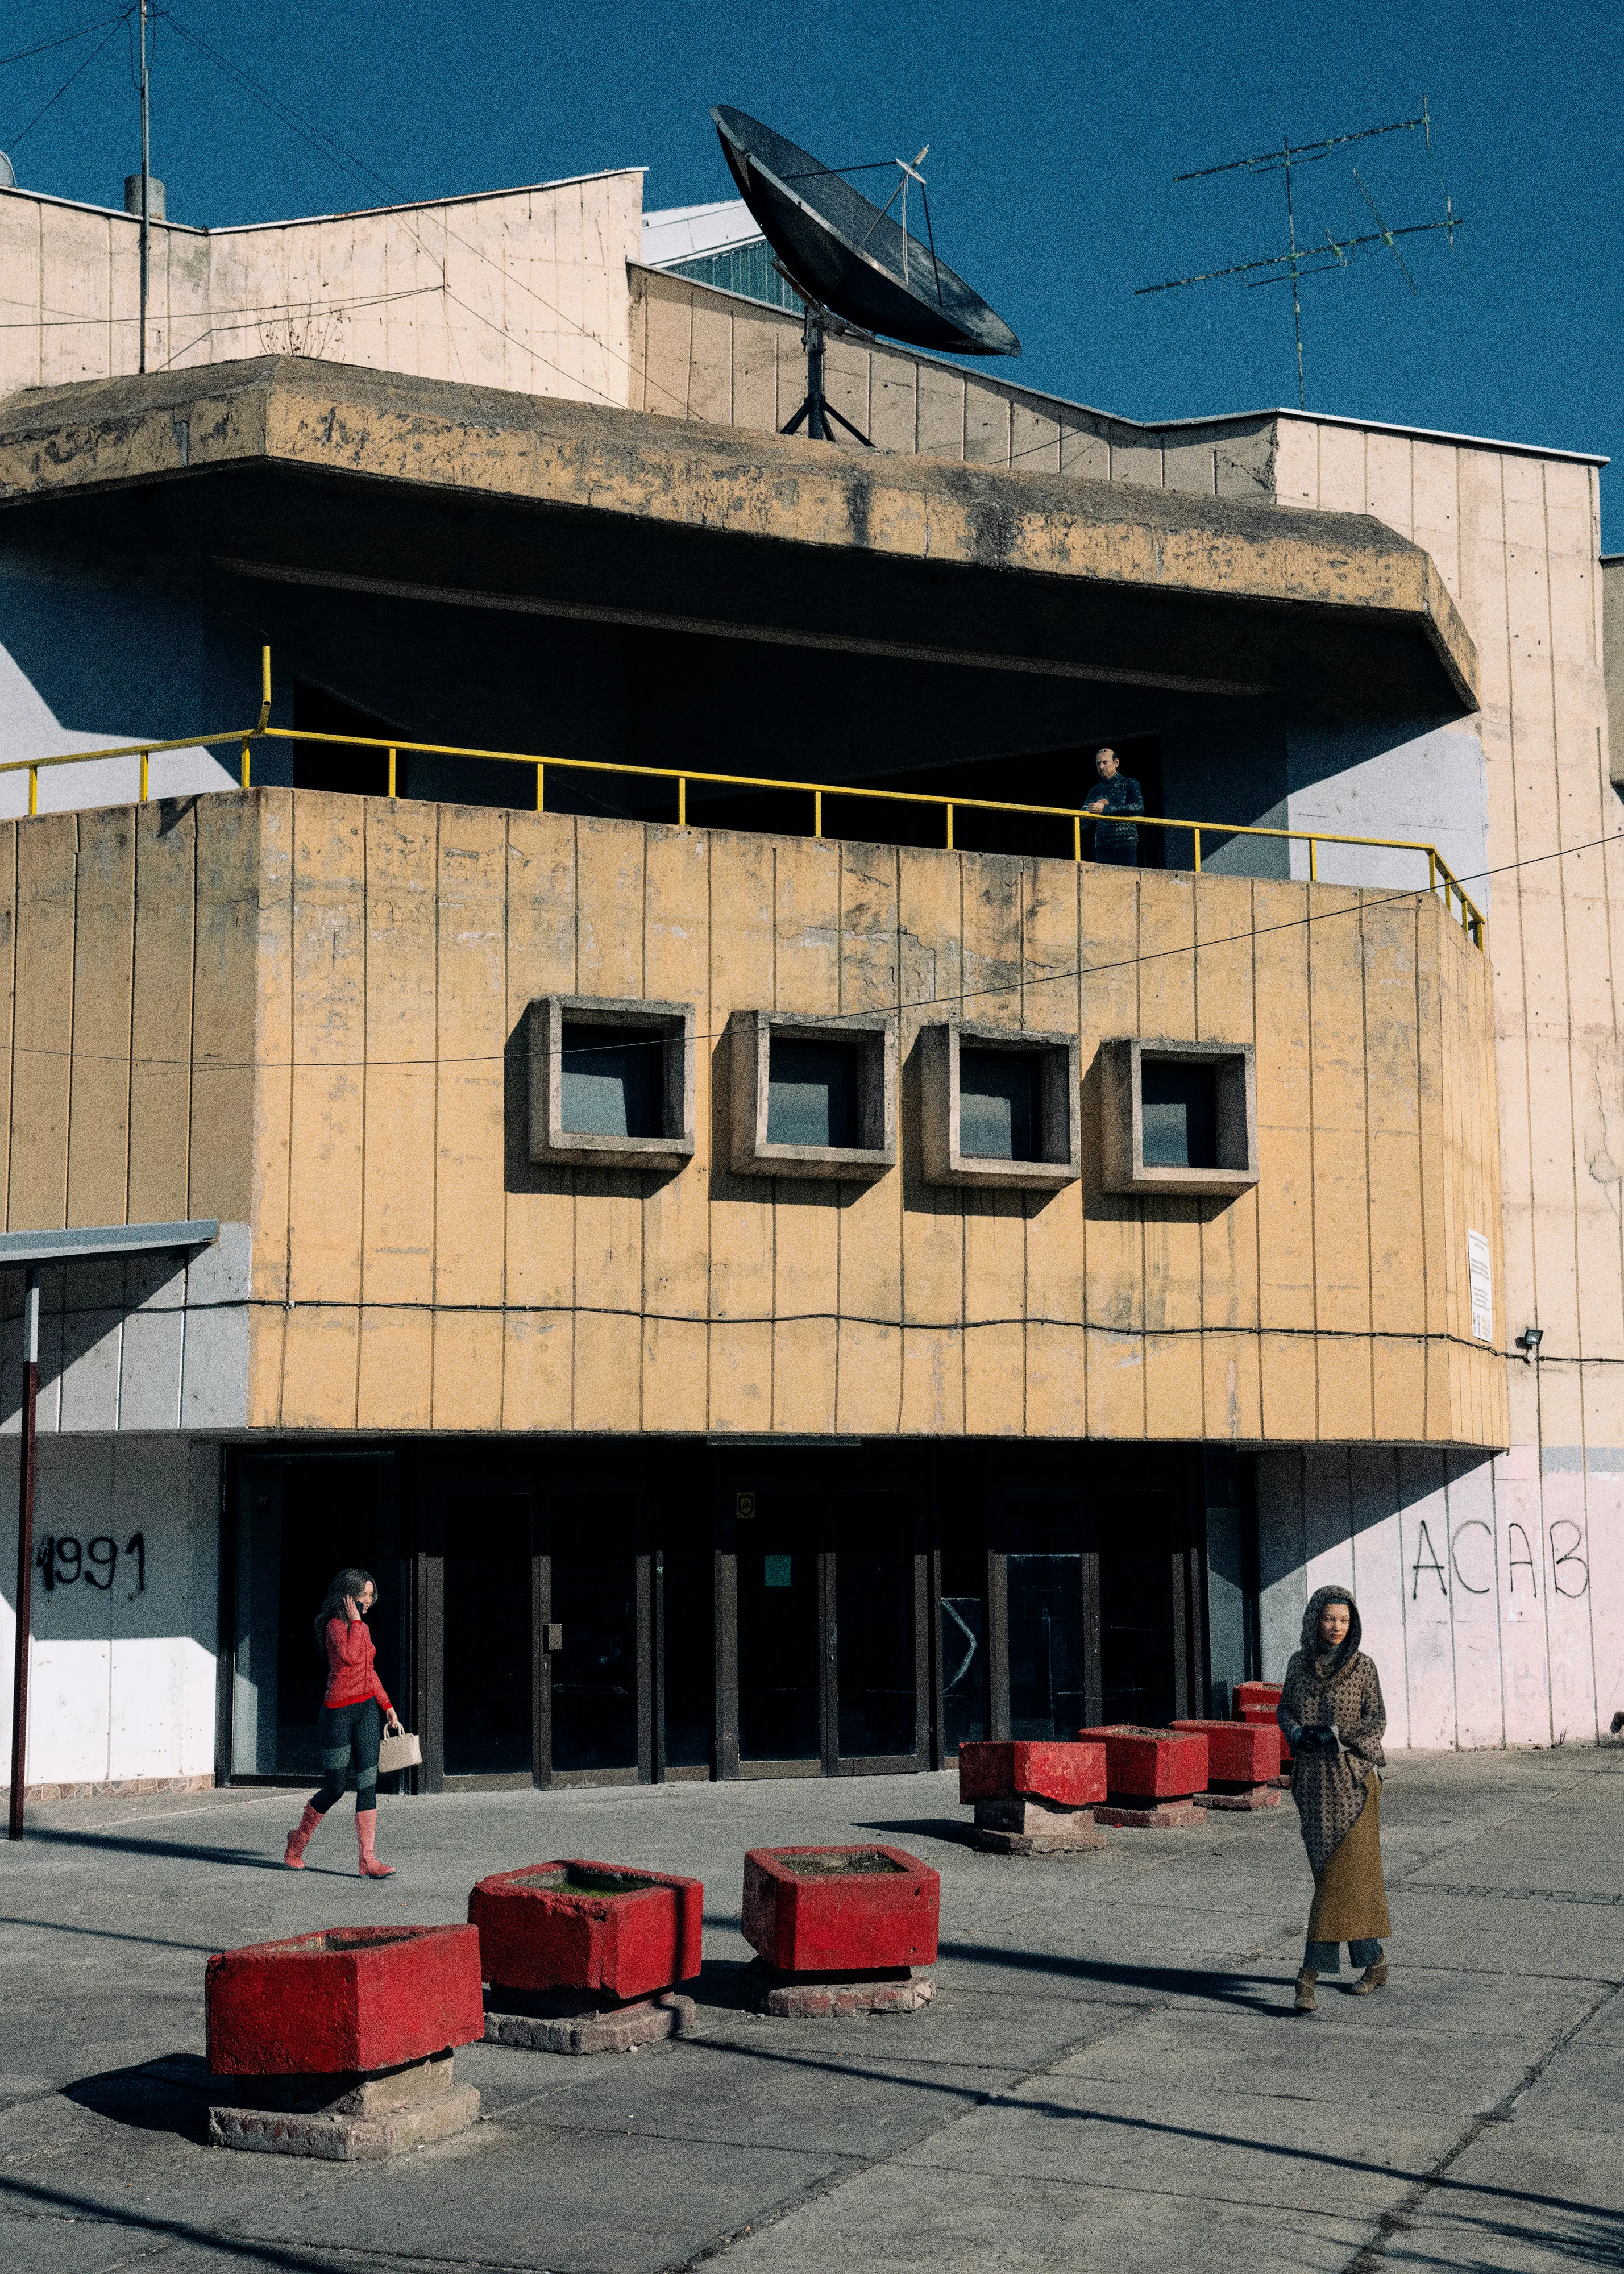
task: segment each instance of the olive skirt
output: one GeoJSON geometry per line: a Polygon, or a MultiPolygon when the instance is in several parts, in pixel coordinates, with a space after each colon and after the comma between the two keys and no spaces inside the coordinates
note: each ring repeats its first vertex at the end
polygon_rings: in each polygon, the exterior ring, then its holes
{"type": "Polygon", "coordinates": [[[1312,1942],[1339,1944],[1388,1937],[1391,1931],[1381,1866],[1379,1823],[1380,1781],[1373,1770],[1365,1778],[1366,1801],[1354,1826],[1316,1877],[1315,1893],[1307,1926],[1307,1939],[1312,1942]]]}

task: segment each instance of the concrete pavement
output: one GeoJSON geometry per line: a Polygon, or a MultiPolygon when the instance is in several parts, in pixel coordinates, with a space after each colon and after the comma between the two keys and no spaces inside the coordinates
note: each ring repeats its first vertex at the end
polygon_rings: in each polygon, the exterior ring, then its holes
{"type": "Polygon", "coordinates": [[[1327,1986],[1312,2021],[1289,2014],[1310,1884],[1293,1814],[1218,1817],[1197,1833],[1113,1835],[1104,1854],[1018,1861],[971,1851],[951,1777],[695,1785],[383,1802],[381,1849],[400,1871],[380,1885],[358,1880],[348,1804],[318,1836],[303,1877],[278,1861],[297,1796],[259,1790],[38,1806],[29,1840],[0,1857],[0,2261],[14,2274],[101,2274],[151,2264],[174,2274],[384,2268],[640,2274],[722,2260],[742,2274],[825,2274],[825,2270],[1222,2270],[1228,2274],[1416,2268],[1549,2270],[1624,2265],[1624,1752],[1570,1748],[1541,1753],[1395,1756],[1382,1804],[1394,1933],[1391,1990],[1361,2001],[1327,1986]],[[485,2103],[475,2130],[391,2165],[344,2167],[230,2154],[203,2145],[202,1979],[209,1951],[325,1924],[461,1919],[471,1881],[490,1871],[570,1852],[698,1873],[708,1891],[698,2034],[632,2055],[578,2060],[480,2045],[457,2057],[485,2103]],[[746,1847],[884,1835],[943,1871],[943,1949],[936,2003],[907,2018],[769,2022],[739,2007],[741,1858],[746,1847]]]}

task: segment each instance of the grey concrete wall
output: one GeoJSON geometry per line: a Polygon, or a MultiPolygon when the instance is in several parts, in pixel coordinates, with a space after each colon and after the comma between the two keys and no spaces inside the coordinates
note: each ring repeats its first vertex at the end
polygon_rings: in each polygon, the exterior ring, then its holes
{"type": "Polygon", "coordinates": [[[1422,1749],[1593,1742],[1624,1703],[1624,1448],[1547,1444],[1488,1459],[1418,1449],[1324,1449],[1260,1455],[1257,1463],[1263,1676],[1279,1681],[1297,1640],[1305,1601],[1320,1585],[1347,1585],[1360,1605],[1365,1649],[1378,1664],[1388,1711],[1388,1744],[1422,1749]]]}
{"type": "MultiPolygon", "coordinates": [[[[119,744],[147,734],[158,741],[251,726],[259,709],[260,658],[254,636],[175,591],[48,554],[0,532],[0,761],[13,762],[119,744]]],[[[40,812],[132,803],[139,793],[139,757],[46,769],[38,776],[40,812]]],[[[237,787],[236,755],[194,746],[156,755],[150,760],[149,795],[174,797],[237,787]]],[[[0,818],[27,813],[27,773],[0,772],[0,818]]],[[[256,777],[267,779],[263,749],[256,753],[256,777]]]]}
{"type": "MultiPolygon", "coordinates": [[[[225,1224],[216,1243],[187,1261],[177,1257],[133,1257],[53,1268],[41,1272],[41,1370],[36,1425],[41,1435],[241,1429],[246,1424],[249,1349],[250,1231],[247,1224],[225,1224]]],[[[20,1426],[22,1272],[13,1269],[0,1275],[0,1432],[15,1436],[20,1426]]]]}
{"type": "MultiPolygon", "coordinates": [[[[1355,722],[1340,727],[1288,728],[1286,823],[1291,829],[1418,842],[1434,846],[1482,909],[1489,907],[1487,781],[1483,748],[1475,719],[1459,725],[1407,732],[1355,722]]],[[[1404,891],[1426,888],[1429,870],[1425,857],[1374,847],[1327,845],[1318,849],[1319,880],[1404,891]]],[[[1289,874],[1302,879],[1310,874],[1307,843],[1293,842],[1289,874]]]]}
{"type": "MultiPolygon", "coordinates": [[[[99,1435],[41,1441],[37,1473],[35,1532],[39,1563],[34,1581],[27,1782],[31,1785],[207,1776],[214,1769],[218,1592],[220,1448],[207,1440],[99,1435]]],[[[0,1445],[0,1663],[10,1670],[15,1647],[17,1441],[0,1445]]],[[[0,1761],[10,1760],[11,1686],[8,1678],[0,1695],[0,1761]]]]}
{"type": "MultiPolygon", "coordinates": [[[[472,197],[237,229],[201,230],[174,222],[152,228],[147,366],[158,370],[271,353],[305,355],[550,395],[627,404],[633,385],[627,266],[641,251],[641,171],[635,168],[472,197]]],[[[0,392],[139,369],[139,222],[128,215],[16,189],[0,192],[0,392]]]]}

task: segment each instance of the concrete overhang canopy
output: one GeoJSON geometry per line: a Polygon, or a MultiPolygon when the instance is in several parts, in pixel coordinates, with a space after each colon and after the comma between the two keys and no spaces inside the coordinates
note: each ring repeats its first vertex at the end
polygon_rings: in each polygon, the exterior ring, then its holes
{"type": "Polygon", "coordinates": [[[209,1246],[217,1239],[220,1228],[217,1219],[108,1225],[97,1227],[0,1232],[0,1266],[36,1266],[172,1252],[209,1246]]]}
{"type": "Polygon", "coordinates": [[[1296,705],[1445,719],[1477,708],[1477,652],[1430,554],[1372,518],[886,454],[300,358],[267,359],[23,391],[0,402],[0,501],[32,520],[47,507],[101,542],[168,549],[237,576],[690,632],[1221,694],[1274,696],[1296,705]]]}

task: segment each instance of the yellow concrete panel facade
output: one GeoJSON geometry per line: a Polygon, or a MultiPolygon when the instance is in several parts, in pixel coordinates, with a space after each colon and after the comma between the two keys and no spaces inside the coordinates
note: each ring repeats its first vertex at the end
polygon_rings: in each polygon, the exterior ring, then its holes
{"type": "Polygon", "coordinates": [[[131,1213],[183,1212],[190,1194],[247,1214],[253,1253],[248,1425],[312,1429],[931,1434],[1503,1444],[1507,1427],[1503,1368],[1472,1336],[1465,1234],[1485,1231],[1501,1272],[1490,967],[1435,900],[1080,865],[268,789],[209,800],[203,854],[190,809],[40,817],[9,832],[18,919],[9,1221],[42,1226],[68,1220],[71,1179],[112,1212],[132,1101],[131,1213]],[[696,1110],[694,1156],[679,1168],[537,1166],[529,1157],[528,1004],[545,991],[692,1005],[696,1110]],[[898,1163],[861,1179],[736,1174],[730,1149],[731,1021],[751,1010],[829,1018],[885,1012],[898,1020],[898,1163]],[[1082,1174],[1049,1193],[930,1185],[921,1144],[921,1031],[956,1016],[999,1029],[1078,1038],[1082,1174]],[[1103,1189],[1101,1045],[1130,1036],[1229,1042],[1257,1051],[1259,1181],[1222,1201],[1111,1193],[1103,1189]],[[242,1110],[199,1123],[193,1089],[229,1078],[242,1110]]]}

